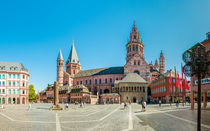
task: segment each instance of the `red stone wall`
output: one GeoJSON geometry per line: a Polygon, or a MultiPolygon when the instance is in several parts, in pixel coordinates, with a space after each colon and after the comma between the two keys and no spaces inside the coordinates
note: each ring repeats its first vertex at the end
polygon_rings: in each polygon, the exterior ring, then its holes
{"type": "Polygon", "coordinates": [[[121,80],[123,78],[124,74],[112,74],[110,75],[100,75],[92,76],[84,77],[74,78],[73,83],[74,86],[77,85],[83,84],[84,86],[88,87],[88,88],[91,93],[96,95],[97,94],[93,91],[96,90],[99,94],[101,89],[102,93],[101,93],[102,95],[107,88],[109,91],[109,93],[111,93],[111,89],[113,89],[110,87],[114,86],[114,81],[118,79],[119,80],[121,80]],[[112,79],[112,83],[110,83],[110,78],[112,79]],[[100,78],[101,80],[101,85],[99,82],[100,78]],[[107,79],[107,83],[105,83],[105,79],[107,79]],[[95,84],[95,80],[97,80],[97,84],[95,84]],[[90,81],[91,79],[91,83],[90,85],[90,81]],[[86,82],[87,79],[87,84],[86,82]]]}

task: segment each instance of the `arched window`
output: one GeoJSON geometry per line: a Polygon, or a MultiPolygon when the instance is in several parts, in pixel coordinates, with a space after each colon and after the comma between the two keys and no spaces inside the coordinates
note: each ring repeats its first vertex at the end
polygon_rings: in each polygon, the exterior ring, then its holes
{"type": "Polygon", "coordinates": [[[138,51],[138,45],[136,45],[136,51],[138,51]]]}
{"type": "Polygon", "coordinates": [[[136,60],[134,60],[134,65],[136,65],[136,60]]]}
{"type": "Polygon", "coordinates": [[[5,104],[5,98],[2,98],[2,104],[5,104]]]}
{"type": "Polygon", "coordinates": [[[135,51],[135,46],[133,46],[133,51],[135,51]]]}
{"type": "Polygon", "coordinates": [[[140,72],[137,70],[135,70],[134,73],[138,73],[136,74],[140,75],[140,72]]]}
{"type": "Polygon", "coordinates": [[[11,98],[9,96],[8,101],[8,103],[11,104],[11,98]]]}
{"type": "Polygon", "coordinates": [[[105,88],[104,93],[109,93],[109,91],[110,90],[106,89],[105,88]]]}

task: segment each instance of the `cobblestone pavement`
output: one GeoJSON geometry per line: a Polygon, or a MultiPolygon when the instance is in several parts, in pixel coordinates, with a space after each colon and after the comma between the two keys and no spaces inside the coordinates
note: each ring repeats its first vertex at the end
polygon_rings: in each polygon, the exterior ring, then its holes
{"type": "MultiPolygon", "coordinates": [[[[28,105],[6,105],[4,110],[0,110],[0,131],[17,131],[15,130],[22,131],[129,131],[127,130],[142,131],[146,130],[149,131],[158,130],[162,131],[167,130],[187,130],[196,130],[196,114],[197,110],[193,111],[189,109],[190,107],[188,106],[176,108],[175,106],[164,105],[160,108],[156,105],[147,105],[147,112],[141,112],[141,108],[140,105],[136,104],[129,105],[129,108],[125,110],[123,109],[123,105],[85,105],[85,107],[81,108],[77,105],[70,105],[70,108],[68,110],[58,111],[50,111],[49,108],[53,105],[49,104],[32,104],[32,109],[28,110],[28,105]]],[[[202,130],[210,130],[210,110],[202,111],[202,130]]]]}

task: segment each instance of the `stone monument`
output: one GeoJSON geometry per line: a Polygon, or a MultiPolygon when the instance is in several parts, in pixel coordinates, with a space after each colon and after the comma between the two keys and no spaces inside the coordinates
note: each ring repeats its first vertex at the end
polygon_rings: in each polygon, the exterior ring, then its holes
{"type": "Polygon", "coordinates": [[[54,85],[54,105],[49,109],[52,110],[62,110],[62,108],[58,105],[59,101],[59,93],[58,88],[58,84],[55,80],[54,85]]]}

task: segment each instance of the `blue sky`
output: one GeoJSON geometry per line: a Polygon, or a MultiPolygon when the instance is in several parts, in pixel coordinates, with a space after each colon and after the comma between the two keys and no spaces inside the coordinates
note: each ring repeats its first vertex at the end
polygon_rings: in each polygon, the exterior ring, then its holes
{"type": "Polygon", "coordinates": [[[56,79],[56,59],[60,48],[66,61],[70,51],[72,40],[74,38],[76,48],[81,64],[83,70],[95,68],[115,66],[123,66],[125,63],[126,50],[125,46],[127,42],[134,20],[136,21],[136,25],[143,41],[145,58],[147,62],[154,61],[158,58],[162,49],[165,57],[166,70],[176,67],[179,72],[182,59],[182,53],[193,45],[205,39],[205,33],[210,31],[210,0],[131,0],[106,0],[102,1],[98,0],[93,1],[89,0],[88,1],[64,0],[59,1],[47,0],[36,0],[32,1],[24,0],[0,1],[0,52],[1,50],[0,60],[5,61],[22,62],[30,73],[30,83],[35,85],[35,89],[40,91],[46,87],[48,83],[53,83],[56,79]]]}

